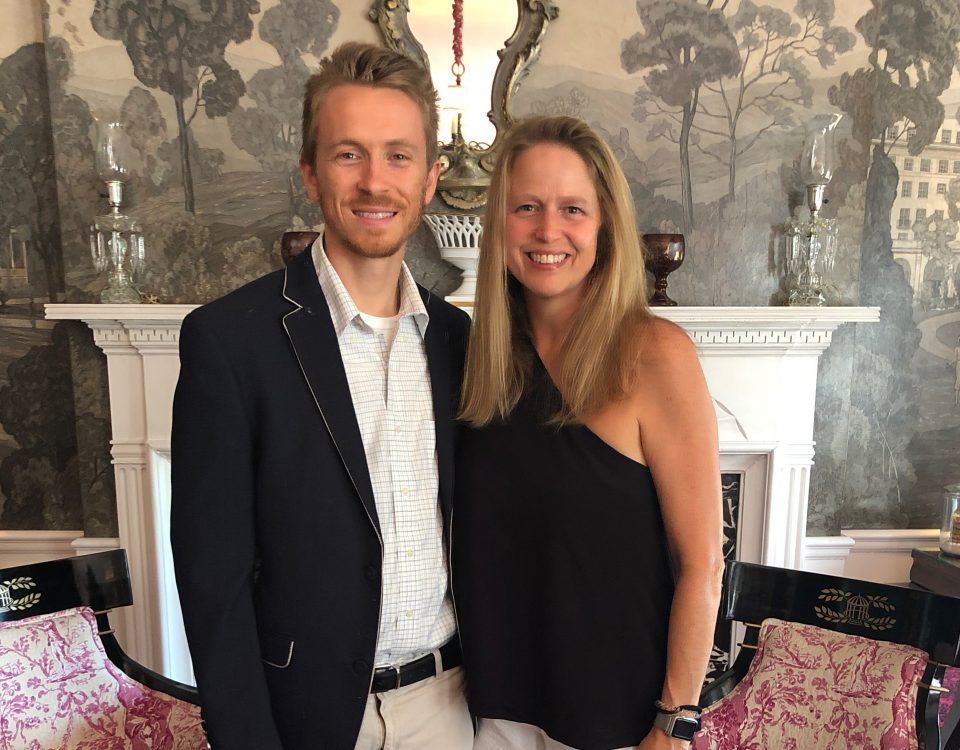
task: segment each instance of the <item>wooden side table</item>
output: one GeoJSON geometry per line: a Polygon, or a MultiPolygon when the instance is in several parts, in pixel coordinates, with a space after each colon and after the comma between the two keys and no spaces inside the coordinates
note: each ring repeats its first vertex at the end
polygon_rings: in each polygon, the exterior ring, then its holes
{"type": "Polygon", "coordinates": [[[912,583],[938,594],[960,598],[960,558],[945,555],[937,549],[915,549],[911,551],[913,561],[910,573],[910,579],[912,583]]]}

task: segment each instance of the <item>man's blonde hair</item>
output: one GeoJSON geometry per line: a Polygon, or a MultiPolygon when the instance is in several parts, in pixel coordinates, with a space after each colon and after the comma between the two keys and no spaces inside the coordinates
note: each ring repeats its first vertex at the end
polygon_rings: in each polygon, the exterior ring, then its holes
{"type": "Polygon", "coordinates": [[[561,423],[579,421],[625,395],[632,384],[638,350],[639,326],[649,319],[642,245],[637,232],[633,202],[624,173],[608,145],[585,123],[573,117],[533,117],[515,124],[507,134],[499,153],[489,192],[479,260],[476,300],[468,351],[460,417],[477,427],[508,416],[518,402],[530,374],[534,353],[523,288],[507,269],[505,254],[505,225],[511,173],[519,155],[537,144],[556,144],[573,150],[587,166],[597,193],[601,213],[595,265],[586,278],[583,299],[561,344],[555,376],[565,404],[554,420],[561,423]]]}
{"type": "Polygon", "coordinates": [[[410,58],[389,49],[370,44],[350,42],[340,46],[320,62],[319,70],[307,80],[303,105],[301,163],[314,167],[316,160],[318,112],[325,94],[336,86],[350,84],[394,89],[403,92],[416,103],[422,115],[428,168],[437,160],[438,98],[429,71],[410,58]]]}

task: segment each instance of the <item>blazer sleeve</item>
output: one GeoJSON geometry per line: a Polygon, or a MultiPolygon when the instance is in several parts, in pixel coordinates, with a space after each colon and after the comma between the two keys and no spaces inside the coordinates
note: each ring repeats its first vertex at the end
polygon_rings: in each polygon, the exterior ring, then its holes
{"type": "Polygon", "coordinates": [[[283,750],[274,720],[259,646],[253,598],[253,578],[256,555],[254,461],[254,435],[236,375],[217,338],[193,313],[184,320],[180,341],[181,371],[174,398],[171,450],[172,491],[171,538],[176,577],[187,636],[200,694],[202,714],[211,747],[215,750],[283,750]]]}

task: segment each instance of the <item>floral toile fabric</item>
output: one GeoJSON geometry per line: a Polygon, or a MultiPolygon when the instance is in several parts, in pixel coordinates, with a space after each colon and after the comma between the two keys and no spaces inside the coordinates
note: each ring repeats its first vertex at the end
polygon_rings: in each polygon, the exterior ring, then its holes
{"type": "Polygon", "coordinates": [[[98,636],[95,616],[89,608],[82,607],[0,624],[0,748],[57,748],[61,750],[85,750],[89,748],[108,748],[112,750],[206,750],[207,746],[198,707],[150,689],[132,680],[110,661],[98,636]]]}
{"type": "Polygon", "coordinates": [[[912,750],[918,747],[915,713],[918,686],[929,657],[919,649],[770,618],[762,624],[757,651],[745,676],[729,694],[703,712],[702,730],[694,740],[693,750],[730,750],[735,747],[756,750],[803,750],[815,747],[824,750],[912,750]]]}

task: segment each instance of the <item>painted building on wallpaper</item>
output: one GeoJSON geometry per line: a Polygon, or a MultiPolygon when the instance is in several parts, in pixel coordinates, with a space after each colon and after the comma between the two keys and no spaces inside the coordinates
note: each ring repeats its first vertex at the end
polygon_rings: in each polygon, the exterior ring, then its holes
{"type": "Polygon", "coordinates": [[[889,127],[886,133],[890,157],[898,168],[900,180],[891,215],[894,257],[901,266],[912,289],[915,302],[927,309],[940,309],[958,306],[957,274],[960,269],[960,242],[957,238],[959,214],[949,208],[960,200],[960,120],[951,118],[945,120],[934,141],[917,154],[909,154],[909,141],[914,129],[902,125],[889,127]]]}
{"type": "Polygon", "coordinates": [[[6,238],[6,242],[0,242],[0,295],[0,301],[4,301],[11,296],[18,296],[19,292],[29,290],[30,284],[30,252],[31,246],[29,228],[21,226],[10,228],[6,238]]]}

